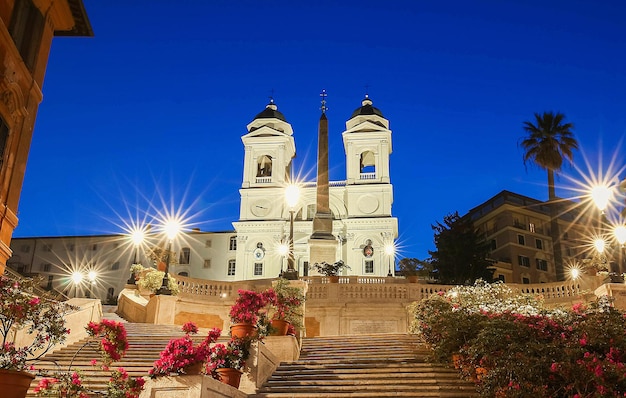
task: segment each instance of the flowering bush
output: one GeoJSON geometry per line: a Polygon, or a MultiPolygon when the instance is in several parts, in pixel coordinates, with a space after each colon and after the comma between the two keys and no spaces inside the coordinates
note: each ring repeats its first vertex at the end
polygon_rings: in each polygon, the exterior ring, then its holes
{"type": "Polygon", "coordinates": [[[232,323],[246,323],[256,325],[259,320],[259,315],[264,308],[272,301],[275,300],[275,293],[270,289],[267,291],[261,293],[249,290],[244,290],[240,289],[238,292],[238,297],[230,310],[229,314],[232,323]]]}
{"type": "Polygon", "coordinates": [[[144,387],[145,381],[143,378],[130,377],[124,368],[119,368],[113,371],[109,382],[107,386],[107,398],[138,398],[144,387]]]}
{"type": "Polygon", "coordinates": [[[128,348],[128,344],[126,330],[122,323],[110,320],[104,319],[98,323],[90,322],[86,328],[88,335],[95,337],[103,337],[99,342],[99,351],[101,352],[104,365],[109,365],[115,361],[119,361],[125,354],[128,348]]]}
{"type": "Polygon", "coordinates": [[[271,319],[277,319],[284,320],[296,326],[302,326],[303,309],[302,308],[305,298],[300,288],[290,286],[289,280],[283,279],[278,279],[272,290],[274,293],[270,302],[270,307],[271,319]]]}
{"type": "Polygon", "coordinates": [[[411,331],[419,333],[434,347],[437,360],[449,362],[451,354],[458,353],[462,357],[459,361],[463,375],[477,379],[478,391],[485,397],[512,398],[534,397],[591,398],[626,396],[626,318],[624,313],[613,308],[608,298],[602,297],[588,306],[577,304],[569,311],[558,309],[545,309],[537,298],[508,291],[502,286],[480,284],[470,288],[464,287],[437,294],[412,306],[415,316],[411,331]],[[477,368],[486,369],[480,378],[476,378],[477,368]]]}
{"type": "MultiPolygon", "coordinates": [[[[137,284],[140,288],[148,290],[154,293],[162,286],[165,273],[161,271],[151,268],[147,268],[148,272],[143,273],[143,274],[137,282],[137,284]]],[[[170,274],[168,274],[168,287],[170,290],[172,295],[177,295],[179,292],[178,284],[175,278],[170,274]]]]}
{"type": "Polygon", "coordinates": [[[169,341],[165,349],[161,352],[158,360],[154,362],[153,368],[149,372],[149,377],[154,378],[160,376],[165,376],[176,373],[181,374],[186,373],[186,368],[193,365],[203,363],[209,358],[210,352],[210,344],[214,343],[221,336],[221,330],[217,328],[210,330],[207,336],[203,341],[196,345],[189,334],[195,334],[198,330],[195,324],[188,322],[183,327],[183,331],[186,333],[184,337],[173,339],[169,341]]]}
{"type": "MultiPolygon", "coordinates": [[[[78,351],[93,343],[95,339],[99,339],[96,350],[100,353],[102,363],[98,365],[98,360],[94,359],[90,362],[95,366],[99,365],[103,370],[108,370],[111,363],[120,360],[125,354],[128,348],[127,333],[122,323],[104,319],[100,323],[90,322],[86,328],[87,332],[92,338],[85,343],[78,351]]],[[[50,374],[44,371],[40,373],[44,376],[33,391],[39,396],[50,396],[68,398],[87,398],[93,395],[102,395],[101,393],[88,389],[83,382],[84,376],[79,370],[72,370],[72,362],[65,372],[60,371],[50,374]]],[[[112,372],[110,380],[107,386],[106,397],[123,398],[138,398],[144,384],[144,379],[140,377],[130,377],[124,368],[119,368],[112,372]]]]}
{"type": "Polygon", "coordinates": [[[32,279],[12,280],[4,276],[0,276],[0,333],[2,337],[0,348],[0,369],[18,370],[19,371],[29,369],[27,362],[37,360],[57,344],[63,343],[70,331],[65,327],[64,315],[76,307],[57,302],[44,297],[37,297],[32,293],[38,282],[32,279]],[[9,339],[12,331],[22,329],[32,336],[32,342],[24,346],[16,346],[14,342],[9,339]]]}
{"type": "Polygon", "coordinates": [[[215,379],[219,379],[215,371],[217,368],[231,368],[241,370],[245,367],[245,362],[248,358],[252,341],[251,339],[240,339],[232,338],[226,345],[222,344],[216,344],[210,348],[210,353],[209,360],[206,367],[206,373],[212,375],[215,379]]]}

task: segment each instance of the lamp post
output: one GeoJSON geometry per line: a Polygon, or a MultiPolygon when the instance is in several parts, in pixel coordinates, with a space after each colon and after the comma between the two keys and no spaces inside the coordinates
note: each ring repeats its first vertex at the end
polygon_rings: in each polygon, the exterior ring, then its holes
{"type": "Polygon", "coordinates": [[[619,244],[619,262],[620,272],[626,271],[626,257],[625,253],[626,235],[626,225],[620,225],[614,228],[614,234],[619,244]]]}
{"type": "Polygon", "coordinates": [[[289,242],[289,248],[287,270],[282,274],[285,279],[292,280],[298,279],[298,272],[294,265],[295,261],[294,252],[294,238],[293,234],[294,218],[295,207],[300,199],[300,190],[297,184],[289,184],[285,190],[285,197],[286,203],[289,209],[290,217],[289,242]]]}
{"type": "Polygon", "coordinates": [[[395,252],[395,247],[393,243],[388,243],[385,247],[385,253],[388,255],[389,259],[389,264],[387,277],[391,277],[393,276],[391,268],[391,262],[395,252]]]}
{"type": "Polygon", "coordinates": [[[170,255],[171,250],[172,242],[177,235],[180,231],[181,227],[180,223],[176,220],[172,219],[167,221],[163,227],[163,231],[164,231],[168,241],[168,243],[165,255],[165,271],[162,283],[162,285],[156,292],[157,295],[171,295],[171,291],[169,288],[169,279],[168,275],[169,271],[170,255]]]}
{"type": "MultiPolygon", "coordinates": [[[[131,232],[130,236],[129,236],[134,246],[134,254],[133,261],[131,265],[137,264],[137,257],[139,248],[142,244],[144,240],[145,236],[145,232],[143,228],[136,228],[131,232]]],[[[127,280],[127,284],[135,285],[135,277],[131,269],[129,280],[127,280]]]]}
{"type": "Polygon", "coordinates": [[[287,255],[288,255],[289,251],[289,246],[283,242],[281,242],[278,246],[278,252],[281,257],[281,268],[278,277],[281,278],[283,277],[284,269],[283,264],[284,266],[284,260],[287,255]]]}

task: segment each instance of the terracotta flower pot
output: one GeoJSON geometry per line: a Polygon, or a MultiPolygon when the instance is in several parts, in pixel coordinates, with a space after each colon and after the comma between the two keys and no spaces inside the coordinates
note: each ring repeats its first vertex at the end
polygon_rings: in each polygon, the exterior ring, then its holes
{"type": "Polygon", "coordinates": [[[241,323],[237,323],[230,326],[231,337],[235,338],[239,338],[254,337],[256,334],[256,326],[251,324],[241,323]]]}
{"type": "Polygon", "coordinates": [[[185,374],[190,375],[197,375],[201,373],[202,372],[204,363],[203,362],[199,362],[194,364],[193,364],[186,367],[184,369],[185,374]]]}
{"type": "Polygon", "coordinates": [[[27,372],[0,369],[0,391],[2,391],[2,396],[6,398],[24,398],[32,381],[36,376],[27,372]]]}
{"type": "Polygon", "coordinates": [[[239,388],[242,372],[236,369],[232,368],[217,368],[216,371],[218,373],[220,381],[231,386],[235,388],[239,388]]]}
{"type": "Polygon", "coordinates": [[[287,321],[279,319],[275,319],[271,321],[271,325],[274,330],[272,331],[271,335],[276,336],[283,336],[287,335],[287,333],[290,323],[287,321]]]}

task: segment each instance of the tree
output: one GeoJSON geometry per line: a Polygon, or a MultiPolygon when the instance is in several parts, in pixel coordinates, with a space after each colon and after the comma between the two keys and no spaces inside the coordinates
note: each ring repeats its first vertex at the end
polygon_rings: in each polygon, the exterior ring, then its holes
{"type": "Polygon", "coordinates": [[[494,268],[490,266],[494,263],[488,257],[490,250],[490,245],[474,227],[473,222],[469,217],[462,217],[456,212],[443,217],[443,221],[431,226],[434,232],[435,251],[429,251],[431,257],[423,262],[432,268],[434,278],[441,284],[472,284],[478,279],[482,279],[488,282],[492,281],[494,268]]]}
{"type": "Polygon", "coordinates": [[[523,139],[520,144],[524,151],[523,161],[525,165],[530,161],[548,172],[548,186],[549,200],[553,200],[556,198],[554,182],[554,173],[560,171],[565,157],[570,163],[573,159],[573,150],[578,149],[578,143],[571,131],[574,127],[572,123],[564,123],[565,116],[561,113],[545,112],[542,115],[534,113],[536,125],[529,121],[524,122],[524,129],[529,135],[523,139]]]}
{"type": "Polygon", "coordinates": [[[556,273],[559,280],[564,280],[564,273],[558,219],[560,213],[559,204],[556,200],[554,181],[554,173],[560,171],[565,157],[570,163],[573,159],[573,150],[578,149],[578,143],[571,131],[574,127],[572,123],[564,123],[565,116],[561,113],[545,112],[541,115],[534,113],[536,125],[528,121],[524,122],[524,130],[529,134],[520,144],[524,150],[524,164],[531,161],[541,168],[547,170],[548,178],[548,199],[550,203],[551,230],[550,234],[552,239],[556,273]]]}

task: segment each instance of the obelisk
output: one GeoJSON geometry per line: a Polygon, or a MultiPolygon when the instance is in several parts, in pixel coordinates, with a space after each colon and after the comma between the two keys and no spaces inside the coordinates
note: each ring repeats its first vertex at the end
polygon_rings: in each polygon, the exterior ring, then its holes
{"type": "Polygon", "coordinates": [[[335,263],[337,254],[337,241],[332,233],[332,225],[333,219],[330,209],[329,186],[329,156],[328,133],[328,120],[326,116],[326,91],[324,89],[320,95],[322,99],[321,114],[318,129],[318,150],[317,173],[316,200],[316,212],[313,221],[312,235],[309,240],[309,259],[311,264],[324,262],[331,263],[335,263]]]}

